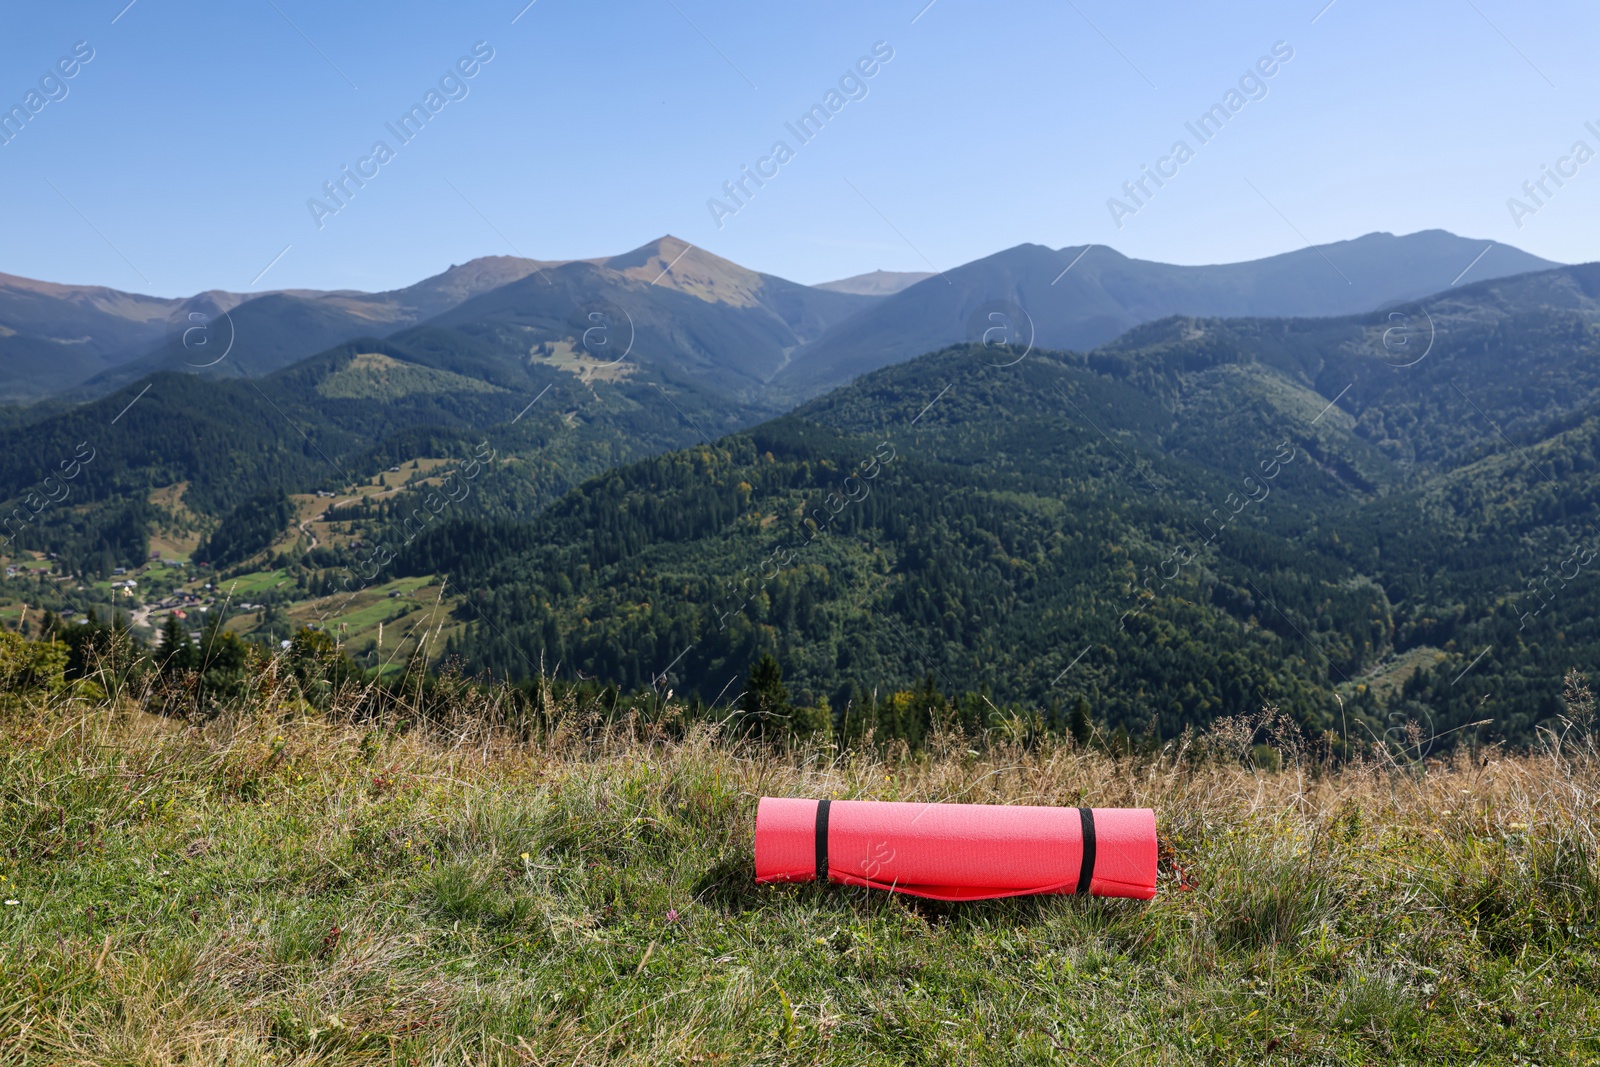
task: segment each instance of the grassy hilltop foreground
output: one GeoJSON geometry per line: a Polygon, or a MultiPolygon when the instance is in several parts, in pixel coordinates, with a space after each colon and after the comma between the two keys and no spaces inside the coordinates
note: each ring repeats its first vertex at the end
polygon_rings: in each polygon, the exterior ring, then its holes
{"type": "Polygon", "coordinates": [[[1064,738],[937,735],[922,753],[757,748],[681,718],[672,704],[602,718],[570,696],[512,718],[506,692],[464,688],[423,715],[399,697],[357,722],[351,694],[314,713],[291,681],[268,663],[248,692],[202,723],[147,712],[148,693],[12,687],[0,709],[0,1064],[1117,1064],[1557,1064],[1600,1060],[1600,768],[1580,678],[1568,685],[1572,729],[1536,752],[1461,751],[1449,761],[1407,765],[1379,752],[1334,768],[1266,723],[1231,720],[1151,754],[1118,757],[1064,738]],[[761,794],[981,802],[1154,806],[1162,835],[1161,890],[1151,903],[1053,898],[950,906],[841,888],[753,886],[752,819],[761,794]]]}

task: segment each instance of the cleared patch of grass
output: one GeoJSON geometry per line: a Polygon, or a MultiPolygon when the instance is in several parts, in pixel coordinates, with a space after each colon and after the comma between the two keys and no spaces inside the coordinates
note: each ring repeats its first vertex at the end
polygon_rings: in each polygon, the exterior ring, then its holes
{"type": "Polygon", "coordinates": [[[492,697],[426,729],[303,717],[263,696],[202,727],[156,718],[134,707],[10,703],[0,713],[0,878],[0,980],[0,1062],[170,1064],[454,1063],[843,1064],[1581,1063],[1600,1058],[1600,892],[1594,763],[1561,755],[1502,755],[1424,767],[1295,765],[1271,773],[1226,762],[1112,757],[1051,742],[1032,749],[951,739],[920,758],[748,749],[702,728],[653,727],[627,715],[608,725],[557,707],[533,743],[496,729],[492,697]],[[756,888],[751,857],[755,802],[761,794],[1156,807],[1163,841],[1161,891],[1153,902],[1040,898],[954,905],[817,885],[756,888]]]}
{"type": "Polygon", "coordinates": [[[268,571],[257,571],[226,579],[212,579],[217,585],[217,594],[219,599],[231,595],[236,600],[256,595],[293,581],[285,569],[277,569],[268,571]]]}

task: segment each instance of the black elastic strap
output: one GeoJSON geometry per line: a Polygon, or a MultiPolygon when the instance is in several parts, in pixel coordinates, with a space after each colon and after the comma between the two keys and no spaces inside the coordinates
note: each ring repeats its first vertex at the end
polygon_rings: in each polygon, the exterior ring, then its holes
{"type": "Polygon", "coordinates": [[[824,799],[818,802],[816,814],[815,841],[815,877],[818,882],[828,882],[829,863],[828,850],[828,824],[830,800],[824,799]]]}
{"type": "Polygon", "coordinates": [[[1082,855],[1078,885],[1076,891],[1077,895],[1085,895],[1089,893],[1095,867],[1096,853],[1096,840],[1094,820],[1091,808],[1083,807],[1079,809],[1082,826],[1082,855]]]}

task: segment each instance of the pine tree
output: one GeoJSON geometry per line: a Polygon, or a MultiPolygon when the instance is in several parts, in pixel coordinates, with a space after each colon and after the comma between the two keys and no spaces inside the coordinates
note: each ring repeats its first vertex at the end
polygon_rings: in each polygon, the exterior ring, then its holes
{"type": "Polygon", "coordinates": [[[1069,730],[1076,744],[1081,747],[1088,743],[1092,735],[1092,724],[1090,716],[1090,706],[1086,698],[1080,694],[1072,709],[1069,725],[1069,730]]]}
{"type": "Polygon", "coordinates": [[[160,651],[163,671],[169,673],[184,669],[188,666],[189,637],[176,615],[169,613],[162,627],[160,651]]]}
{"type": "Polygon", "coordinates": [[[787,689],[782,682],[782,669],[776,659],[769,654],[764,654],[748,674],[742,708],[745,717],[758,736],[771,736],[781,731],[792,710],[787,689]]]}

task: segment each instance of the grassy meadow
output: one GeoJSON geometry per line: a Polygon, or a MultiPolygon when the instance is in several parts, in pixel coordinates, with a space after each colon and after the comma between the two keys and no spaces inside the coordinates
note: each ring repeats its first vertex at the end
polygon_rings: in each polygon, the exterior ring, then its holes
{"type": "Polygon", "coordinates": [[[1272,770],[1259,769],[1259,723],[1227,722],[1151,755],[1118,757],[1050,737],[1027,744],[944,735],[919,755],[752,748],[667,712],[602,720],[574,705],[544,707],[538,730],[503,728],[504,694],[464,688],[450,715],[420,724],[312,712],[266,676],[251,695],[204,724],[156,716],[129,693],[114,701],[14,695],[0,716],[0,1064],[1101,1064],[1556,1064],[1600,1061],[1600,763],[1582,722],[1535,753],[1478,750],[1404,765],[1380,753],[1336,768],[1282,741],[1272,770]],[[1043,898],[949,906],[842,887],[753,885],[752,824],[760,795],[1155,807],[1162,841],[1161,888],[1154,902],[1043,898]]]}

